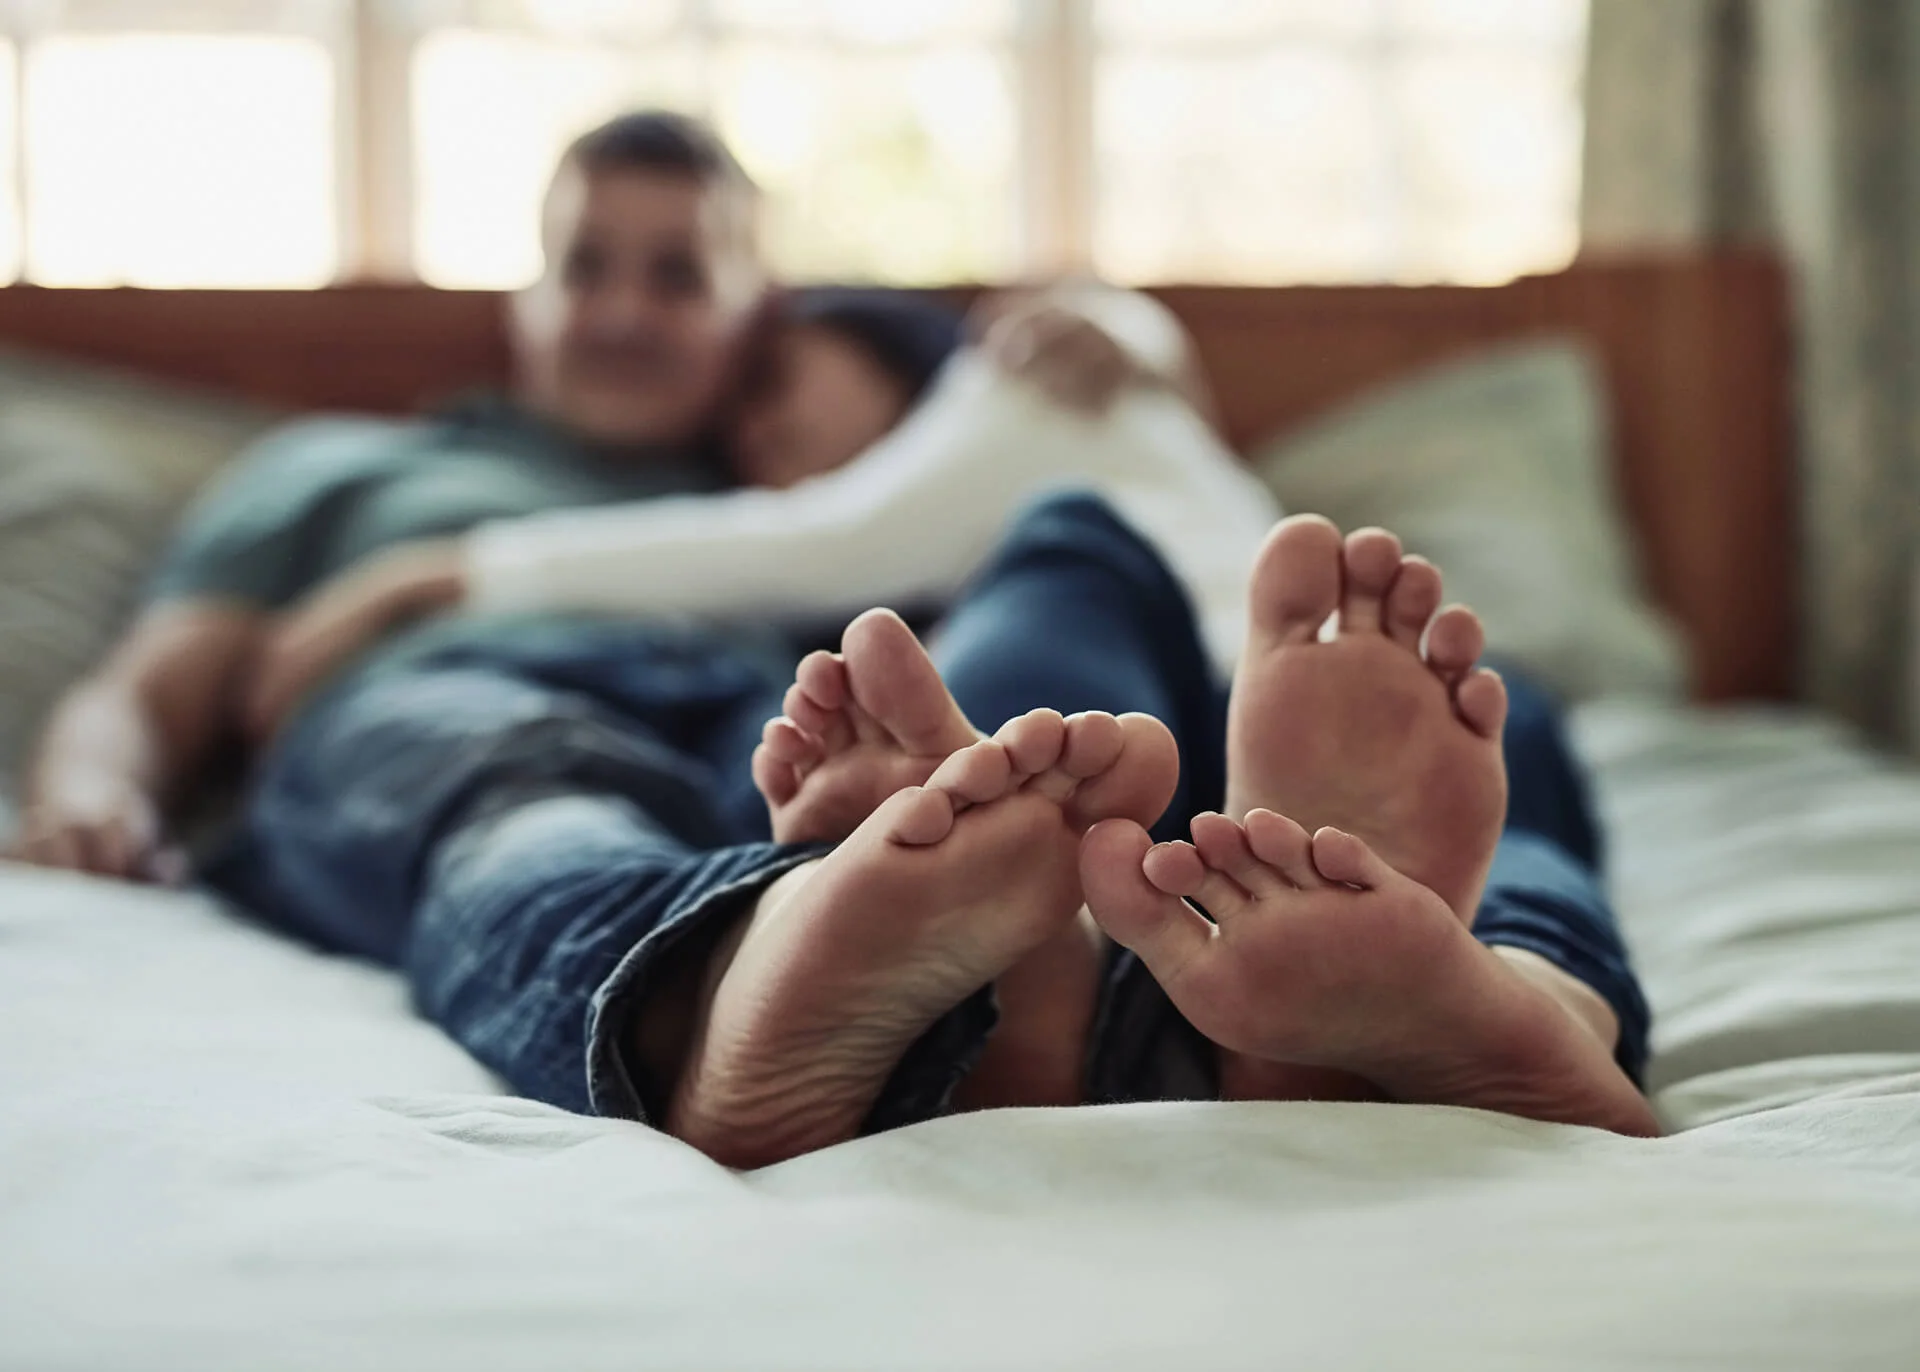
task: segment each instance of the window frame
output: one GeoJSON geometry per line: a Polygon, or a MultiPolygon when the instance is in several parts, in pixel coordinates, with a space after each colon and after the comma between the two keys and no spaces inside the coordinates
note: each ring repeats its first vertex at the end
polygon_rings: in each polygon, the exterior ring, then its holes
{"type": "MultiPolygon", "coordinates": [[[[338,253],[334,281],[415,281],[413,78],[415,49],[424,36],[457,14],[485,18],[486,0],[179,0],[177,8],[151,0],[0,0],[0,36],[14,47],[12,197],[19,210],[19,256],[15,279],[25,282],[31,256],[26,115],[31,47],[40,38],[70,32],[295,32],[322,40],[332,55],[335,78],[333,185],[338,253]]],[[[1013,70],[1016,143],[1014,234],[1016,272],[1038,276],[1093,272],[1097,253],[1096,75],[1103,48],[1110,42],[1097,31],[1096,0],[1012,0],[1012,23],[1005,40],[1013,70]]],[[[681,0],[680,17],[666,30],[635,43],[691,42],[701,74],[702,108],[714,107],[712,53],[735,31],[719,15],[719,0],[681,0]]],[[[1169,45],[1175,50],[1219,48],[1226,40],[1199,37],[1169,45]]],[[[1409,41],[1398,35],[1363,40],[1388,47],[1409,41]]],[[[833,39],[809,35],[807,43],[832,45],[833,39]]]]}

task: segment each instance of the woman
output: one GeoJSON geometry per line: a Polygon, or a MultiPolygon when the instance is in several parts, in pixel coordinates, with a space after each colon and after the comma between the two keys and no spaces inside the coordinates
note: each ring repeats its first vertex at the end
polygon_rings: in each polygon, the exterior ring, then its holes
{"type": "Polygon", "coordinates": [[[772,307],[725,425],[725,444],[742,490],[494,523],[452,540],[400,547],[360,565],[291,611],[259,663],[249,721],[256,737],[269,737],[305,692],[401,622],[433,613],[591,610],[626,616],[840,622],[874,603],[932,607],[950,599],[980,566],[1017,512],[1046,491],[1082,487],[1103,496],[1168,562],[1195,603],[1211,656],[1223,671],[1238,657],[1247,569],[1278,510],[1200,415],[1207,405],[1183,334],[1166,310],[1138,295],[1083,285],[994,302],[982,319],[978,346],[963,346],[951,315],[895,292],[801,291],[772,307]]]}

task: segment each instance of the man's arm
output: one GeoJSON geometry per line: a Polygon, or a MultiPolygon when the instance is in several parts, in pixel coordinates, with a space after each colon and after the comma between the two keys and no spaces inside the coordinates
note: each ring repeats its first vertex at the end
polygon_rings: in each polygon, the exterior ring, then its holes
{"type": "Polygon", "coordinates": [[[216,600],[181,600],[146,610],[96,670],[65,695],[50,719],[28,777],[20,856],[36,864],[133,879],[165,877],[165,809],[197,777],[213,750],[235,727],[237,692],[257,646],[264,619],[258,611],[216,600]]]}

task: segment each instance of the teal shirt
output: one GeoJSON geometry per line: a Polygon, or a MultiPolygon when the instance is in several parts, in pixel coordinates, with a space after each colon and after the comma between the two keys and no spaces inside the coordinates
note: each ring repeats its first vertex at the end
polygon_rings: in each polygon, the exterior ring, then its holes
{"type": "Polygon", "coordinates": [[[207,598],[237,601],[270,610],[285,607],[368,555],[402,542],[460,533],[491,520],[716,489],[725,485],[719,462],[692,450],[602,456],[501,400],[469,402],[433,418],[408,423],[351,416],[301,420],[277,430],[254,445],[190,512],[149,585],[149,601],[207,598]]]}

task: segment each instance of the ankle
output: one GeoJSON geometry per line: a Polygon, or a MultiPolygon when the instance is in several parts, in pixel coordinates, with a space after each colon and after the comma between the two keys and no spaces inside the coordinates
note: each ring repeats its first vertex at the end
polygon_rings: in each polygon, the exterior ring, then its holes
{"type": "Polygon", "coordinates": [[[813,860],[782,874],[730,919],[672,951],[657,976],[653,992],[635,1014],[626,1039],[630,1065],[644,1084],[643,1097],[669,1103],[676,1097],[697,1044],[702,1040],[717,990],[754,922],[779,908],[801,873],[810,873],[819,860],[813,860]]]}
{"type": "Polygon", "coordinates": [[[1074,922],[1003,975],[995,985],[1001,1017],[976,1066],[955,1088],[953,1108],[963,1111],[992,1108],[1065,1106],[1083,1103],[1087,1049],[1098,1000],[1107,938],[1083,907],[1074,922]]]}
{"type": "Polygon", "coordinates": [[[1618,1017],[1606,1000],[1590,987],[1538,953],[1526,949],[1496,945],[1491,950],[1524,978],[1542,991],[1580,1026],[1592,1034],[1610,1054],[1618,1047],[1620,1031],[1618,1017]]]}

